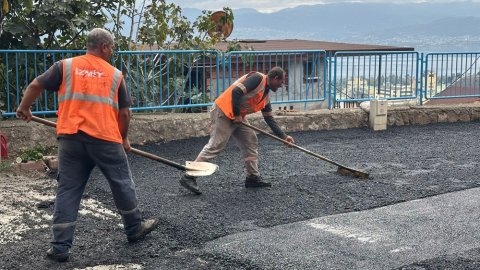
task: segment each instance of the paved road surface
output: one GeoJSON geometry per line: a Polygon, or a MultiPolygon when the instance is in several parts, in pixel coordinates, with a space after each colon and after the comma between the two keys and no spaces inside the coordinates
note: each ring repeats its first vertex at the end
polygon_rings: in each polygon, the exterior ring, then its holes
{"type": "MultiPolygon", "coordinates": [[[[0,204],[25,209],[25,214],[10,219],[9,224],[18,224],[16,234],[6,243],[0,242],[0,269],[79,269],[120,266],[135,269],[399,269],[480,269],[479,216],[480,159],[478,133],[480,122],[419,126],[392,127],[383,132],[360,129],[292,133],[298,145],[350,166],[368,171],[372,177],[367,181],[338,175],[334,166],[293,149],[287,148],[266,136],[259,136],[262,175],[274,184],[272,188],[260,190],[246,190],[243,186],[244,177],[240,155],[232,141],[222,156],[215,160],[221,170],[210,177],[201,177],[198,182],[204,194],[197,197],[179,188],[178,182],[181,172],[145,158],[129,155],[141,206],[146,217],[160,217],[160,227],[142,242],[133,245],[127,244],[106,181],[96,170],[87,188],[77,227],[76,239],[71,263],[60,265],[46,261],[43,257],[50,237],[49,225],[53,206],[38,209],[33,202],[18,202],[17,197],[31,194],[51,198],[54,193],[54,180],[45,180],[29,186],[30,192],[20,189],[24,184],[13,175],[4,182],[11,183],[8,194],[18,194],[7,203],[0,204]]],[[[209,138],[199,138],[144,146],[138,148],[179,162],[193,159],[209,138]]],[[[0,223],[0,236],[7,237],[6,226],[0,223]]],[[[1,209],[0,216],[11,211],[1,209]]]]}
{"type": "Polygon", "coordinates": [[[454,192],[368,210],[327,216],[289,224],[234,234],[211,241],[206,244],[206,251],[224,256],[226,254],[238,258],[246,258],[262,268],[283,269],[392,269],[447,254],[454,254],[480,247],[480,233],[478,232],[480,216],[480,187],[469,190],[454,192]]]}

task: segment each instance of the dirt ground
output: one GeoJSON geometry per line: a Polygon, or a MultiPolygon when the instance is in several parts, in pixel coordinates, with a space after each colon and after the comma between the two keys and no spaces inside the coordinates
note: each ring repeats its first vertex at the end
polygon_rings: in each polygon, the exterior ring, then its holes
{"type": "MultiPolygon", "coordinates": [[[[71,262],[60,264],[46,260],[44,255],[48,247],[56,180],[42,173],[22,173],[12,171],[0,172],[0,269],[261,269],[246,258],[241,260],[219,255],[213,255],[202,250],[205,243],[226,235],[305,220],[323,216],[369,209],[397,203],[480,186],[480,159],[478,135],[480,122],[420,126],[390,127],[387,131],[374,132],[369,129],[357,129],[311,132],[299,132],[291,134],[299,145],[349,166],[368,171],[372,178],[366,181],[338,175],[334,166],[295,150],[287,148],[267,137],[260,136],[260,168],[264,177],[274,183],[270,189],[248,190],[243,187],[244,176],[240,154],[232,141],[222,155],[214,161],[221,170],[210,177],[201,177],[197,182],[204,193],[198,197],[179,188],[178,180],[181,175],[179,171],[156,162],[130,154],[129,158],[138,193],[141,208],[145,217],[156,217],[160,219],[160,227],[140,243],[128,244],[122,232],[121,220],[115,209],[107,182],[98,171],[94,171],[83,199],[77,227],[71,262]]],[[[480,248],[407,264],[399,269],[480,269],[480,248]]],[[[208,139],[208,137],[142,146],[138,148],[178,162],[194,159],[208,139]]]]}

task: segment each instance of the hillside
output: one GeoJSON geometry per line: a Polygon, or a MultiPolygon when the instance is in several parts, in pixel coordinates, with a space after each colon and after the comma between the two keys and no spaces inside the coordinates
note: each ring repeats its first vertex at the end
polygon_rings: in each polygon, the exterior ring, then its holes
{"type": "MultiPolygon", "coordinates": [[[[480,40],[480,3],[467,1],[465,2],[443,3],[408,3],[404,4],[374,3],[342,3],[302,6],[285,9],[272,13],[261,13],[253,9],[240,9],[234,10],[234,30],[229,39],[302,39],[362,43],[374,43],[386,45],[411,46],[423,51],[470,51],[477,50],[480,40]]],[[[183,8],[183,14],[192,21],[201,14],[201,9],[183,8]]]]}

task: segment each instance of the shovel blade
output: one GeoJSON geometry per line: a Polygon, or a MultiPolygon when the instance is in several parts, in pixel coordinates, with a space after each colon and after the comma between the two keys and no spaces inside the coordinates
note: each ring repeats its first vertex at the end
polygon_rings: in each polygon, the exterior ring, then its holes
{"type": "Polygon", "coordinates": [[[369,179],[369,174],[365,172],[349,168],[345,167],[338,167],[337,172],[338,173],[341,175],[346,176],[351,176],[362,179],[369,179]]]}
{"type": "Polygon", "coordinates": [[[218,170],[218,165],[207,162],[202,162],[186,161],[186,163],[185,167],[187,168],[186,173],[187,175],[196,177],[197,176],[208,176],[212,174],[216,171],[218,170]]]}

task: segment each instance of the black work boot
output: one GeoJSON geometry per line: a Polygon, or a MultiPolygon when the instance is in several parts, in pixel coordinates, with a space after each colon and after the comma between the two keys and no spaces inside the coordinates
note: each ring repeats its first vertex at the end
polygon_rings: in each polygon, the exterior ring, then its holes
{"type": "Polygon", "coordinates": [[[70,255],[68,251],[63,253],[59,253],[55,251],[53,247],[49,249],[48,250],[46,254],[47,258],[58,262],[67,262],[69,259],[69,255],[70,255]]]}
{"type": "Polygon", "coordinates": [[[183,175],[179,182],[180,182],[180,185],[197,195],[199,195],[203,192],[200,191],[196,182],[196,178],[192,176],[184,175],[183,175]]]}
{"type": "Polygon", "coordinates": [[[249,175],[251,176],[247,176],[245,183],[245,187],[248,188],[253,188],[270,187],[271,185],[271,183],[263,181],[263,179],[259,176],[253,175],[249,175]]]}
{"type": "Polygon", "coordinates": [[[148,219],[141,223],[141,226],[140,229],[134,234],[126,237],[129,242],[135,242],[143,238],[148,234],[154,230],[157,226],[159,221],[156,219],[148,219]]]}

